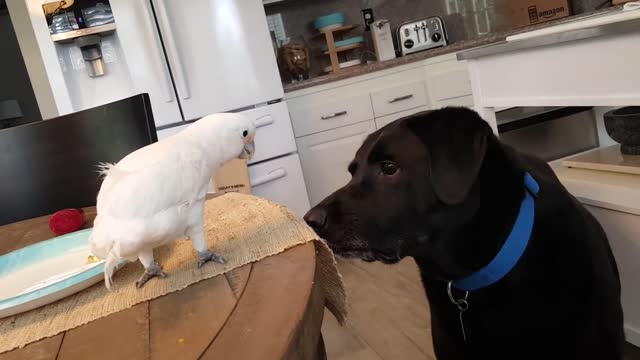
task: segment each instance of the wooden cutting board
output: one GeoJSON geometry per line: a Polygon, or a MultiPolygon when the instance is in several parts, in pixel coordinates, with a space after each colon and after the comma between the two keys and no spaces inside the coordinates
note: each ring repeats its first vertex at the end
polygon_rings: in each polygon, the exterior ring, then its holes
{"type": "Polygon", "coordinates": [[[625,155],[620,152],[620,144],[610,146],[596,149],[562,160],[562,164],[567,167],[624,173],[640,175],[640,155],[625,155]]]}

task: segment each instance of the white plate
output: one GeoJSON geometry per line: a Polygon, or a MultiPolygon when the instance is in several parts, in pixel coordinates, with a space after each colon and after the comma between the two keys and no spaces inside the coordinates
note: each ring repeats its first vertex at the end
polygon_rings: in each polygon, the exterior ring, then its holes
{"type": "Polygon", "coordinates": [[[10,316],[34,309],[67,297],[91,286],[103,280],[104,261],[92,263],[87,262],[90,253],[88,239],[92,229],[86,229],[50,239],[9,253],[0,257],[0,318],[10,316]]]}

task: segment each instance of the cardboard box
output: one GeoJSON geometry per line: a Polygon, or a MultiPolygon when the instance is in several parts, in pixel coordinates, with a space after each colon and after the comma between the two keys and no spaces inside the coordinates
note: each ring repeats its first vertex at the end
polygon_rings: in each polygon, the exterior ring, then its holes
{"type": "Polygon", "coordinates": [[[212,181],[212,188],[215,193],[223,193],[236,192],[246,194],[251,194],[251,188],[247,164],[246,160],[238,159],[234,159],[225,164],[223,167],[218,170],[212,181]]]}
{"type": "Polygon", "coordinates": [[[515,28],[537,24],[566,17],[570,15],[570,9],[568,0],[509,0],[510,14],[512,25],[515,28]]]}

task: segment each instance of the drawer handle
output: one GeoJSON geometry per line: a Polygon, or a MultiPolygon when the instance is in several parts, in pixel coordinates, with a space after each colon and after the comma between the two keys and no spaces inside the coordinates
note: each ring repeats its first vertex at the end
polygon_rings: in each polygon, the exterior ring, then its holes
{"type": "Polygon", "coordinates": [[[388,100],[388,103],[393,103],[401,101],[406,100],[413,98],[413,94],[410,94],[406,95],[398,97],[388,100]]]}
{"type": "Polygon", "coordinates": [[[256,128],[258,128],[263,127],[268,125],[273,124],[274,121],[272,116],[271,115],[267,115],[257,119],[254,123],[256,128]]]}
{"type": "Polygon", "coordinates": [[[286,170],[283,168],[279,168],[275,170],[274,170],[263,176],[257,178],[251,181],[250,182],[251,186],[254,187],[259,186],[272,181],[285,177],[287,174],[286,170]]]}
{"type": "Polygon", "coordinates": [[[341,116],[347,115],[347,111],[341,111],[335,113],[321,116],[321,119],[324,120],[325,120],[341,116]]]}

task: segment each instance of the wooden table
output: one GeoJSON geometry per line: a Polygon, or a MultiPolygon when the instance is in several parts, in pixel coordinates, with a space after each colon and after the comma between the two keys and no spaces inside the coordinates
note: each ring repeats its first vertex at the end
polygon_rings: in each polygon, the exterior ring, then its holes
{"type": "MultiPolygon", "coordinates": [[[[327,359],[320,330],[323,318],[325,300],[318,286],[314,245],[309,243],[294,247],[282,253],[236,269],[224,274],[192,285],[182,290],[143,303],[50,338],[33,343],[24,348],[0,355],[0,360],[27,359],[33,360],[138,359],[327,359]]],[[[0,255],[54,236],[48,228],[48,216],[0,227],[0,255]]],[[[95,216],[95,209],[84,209],[90,227],[95,216]]]]}

